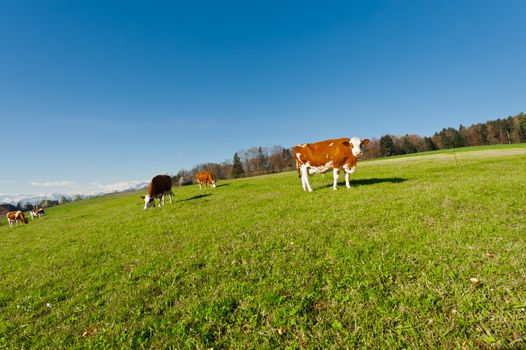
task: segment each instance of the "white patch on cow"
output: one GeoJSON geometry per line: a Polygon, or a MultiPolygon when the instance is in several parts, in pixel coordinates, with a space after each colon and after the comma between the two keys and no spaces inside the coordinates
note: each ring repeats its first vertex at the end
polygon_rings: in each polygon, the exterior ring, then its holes
{"type": "Polygon", "coordinates": [[[346,186],[347,188],[351,188],[349,180],[350,174],[346,172],[345,175],[345,180],[346,186]]]}
{"type": "Polygon", "coordinates": [[[333,181],[334,179],[333,186],[333,190],[337,190],[337,184],[339,176],[339,169],[337,168],[333,168],[333,181]]]}
{"type": "Polygon", "coordinates": [[[308,180],[308,176],[309,162],[306,163],[308,164],[302,164],[300,168],[301,172],[302,184],[304,191],[307,191],[312,192],[312,189],[310,185],[308,180]]]}
{"type": "Polygon", "coordinates": [[[169,197],[170,195],[170,204],[174,203],[172,201],[172,199],[173,193],[171,189],[170,191],[168,191],[164,192],[163,197],[163,205],[164,203],[164,197],[168,195],[169,197]]]}
{"type": "Polygon", "coordinates": [[[299,161],[300,159],[300,157],[301,153],[296,153],[296,156],[299,161]]]}
{"type": "Polygon", "coordinates": [[[150,195],[146,195],[144,199],[145,203],[144,209],[146,209],[152,206],[155,207],[155,201],[150,195]]]}
{"type": "Polygon", "coordinates": [[[310,167],[308,170],[310,175],[317,173],[323,173],[321,174],[328,172],[332,167],[333,169],[333,161],[331,160],[324,165],[315,167],[310,167]]]}
{"type": "Polygon", "coordinates": [[[357,136],[356,138],[355,136],[351,138],[350,141],[352,145],[352,152],[355,157],[360,157],[362,154],[361,145],[361,141],[357,136]]]}
{"type": "Polygon", "coordinates": [[[216,188],[216,184],[215,180],[212,180],[212,185],[211,183],[212,188],[216,189],[214,188],[216,188]]]}
{"type": "Polygon", "coordinates": [[[356,167],[354,165],[353,167],[349,169],[349,167],[347,164],[343,166],[343,169],[346,173],[351,174],[355,172],[356,167]]]}
{"type": "Polygon", "coordinates": [[[298,146],[301,146],[299,147],[305,148],[306,144],[302,144],[298,146]]]}
{"type": "Polygon", "coordinates": [[[334,146],[334,142],[333,142],[329,144],[330,148],[332,146],[334,146]]]}

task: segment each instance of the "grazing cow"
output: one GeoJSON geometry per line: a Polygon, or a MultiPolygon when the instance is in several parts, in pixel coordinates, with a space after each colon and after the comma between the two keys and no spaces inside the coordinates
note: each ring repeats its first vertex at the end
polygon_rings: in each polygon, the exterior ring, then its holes
{"type": "Polygon", "coordinates": [[[28,224],[28,220],[25,217],[22,211],[11,211],[13,212],[9,212],[6,214],[9,225],[10,226],[12,227],[14,223],[15,224],[18,225],[19,220],[20,221],[26,224],[28,224]]]}
{"type": "Polygon", "coordinates": [[[159,199],[159,206],[164,205],[165,203],[165,195],[170,195],[170,203],[172,203],[172,178],[167,175],[158,175],[153,177],[149,185],[148,190],[148,194],[145,196],[139,196],[144,200],[145,204],[144,209],[146,209],[151,206],[155,207],[155,199],[159,199]]]}
{"type": "Polygon", "coordinates": [[[200,189],[202,189],[202,184],[205,184],[205,189],[207,189],[208,185],[209,184],[210,184],[212,188],[216,188],[216,183],[214,177],[212,173],[208,171],[204,171],[196,174],[196,178],[197,182],[199,185],[200,189]]]}
{"type": "Polygon", "coordinates": [[[32,220],[36,217],[41,217],[45,215],[45,212],[43,208],[35,208],[30,211],[30,216],[32,220]]]}
{"type": "Polygon", "coordinates": [[[340,169],[345,170],[345,177],[346,187],[350,189],[349,177],[355,170],[357,160],[362,156],[362,148],[369,143],[368,139],[361,140],[357,137],[352,137],[351,139],[347,138],[332,139],[309,144],[296,145],[293,149],[296,158],[296,162],[299,176],[301,177],[303,189],[306,191],[313,192],[308,180],[308,175],[315,173],[324,173],[332,169],[334,178],[333,189],[337,191],[337,183],[340,169]]]}

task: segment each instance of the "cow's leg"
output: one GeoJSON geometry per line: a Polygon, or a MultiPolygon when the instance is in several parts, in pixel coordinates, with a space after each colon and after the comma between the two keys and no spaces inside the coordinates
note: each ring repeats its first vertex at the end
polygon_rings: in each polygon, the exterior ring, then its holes
{"type": "Polygon", "coordinates": [[[337,168],[333,168],[333,190],[337,190],[337,184],[339,176],[339,169],[337,168]]]}
{"type": "Polygon", "coordinates": [[[350,170],[348,167],[346,167],[344,168],[345,172],[345,178],[346,186],[347,188],[351,188],[349,180],[350,174],[354,173],[356,168],[354,165],[350,170]]]}
{"type": "Polygon", "coordinates": [[[305,170],[304,171],[303,166],[300,166],[300,168],[298,168],[299,174],[300,172],[300,177],[302,182],[302,186],[304,191],[307,191],[305,180],[305,176],[304,178],[303,173],[305,170]]]}
{"type": "Polygon", "coordinates": [[[202,187],[201,182],[198,182],[198,184],[200,188],[201,191],[202,189],[202,187]]]}
{"type": "Polygon", "coordinates": [[[303,189],[306,191],[312,192],[313,191],[309,183],[308,174],[308,165],[305,165],[305,164],[301,166],[302,179],[303,185],[303,189]]]}
{"type": "Polygon", "coordinates": [[[172,202],[172,198],[173,192],[171,191],[169,192],[170,200],[170,204],[174,203],[172,202]]]}
{"type": "Polygon", "coordinates": [[[11,228],[13,225],[13,224],[12,220],[8,218],[8,223],[11,228]]]}

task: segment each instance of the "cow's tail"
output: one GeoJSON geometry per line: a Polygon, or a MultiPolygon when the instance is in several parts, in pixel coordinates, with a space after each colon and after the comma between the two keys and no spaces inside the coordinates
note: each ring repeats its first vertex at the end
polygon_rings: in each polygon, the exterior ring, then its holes
{"type": "Polygon", "coordinates": [[[298,174],[298,177],[301,178],[301,174],[300,165],[299,161],[296,161],[297,170],[298,174]]]}

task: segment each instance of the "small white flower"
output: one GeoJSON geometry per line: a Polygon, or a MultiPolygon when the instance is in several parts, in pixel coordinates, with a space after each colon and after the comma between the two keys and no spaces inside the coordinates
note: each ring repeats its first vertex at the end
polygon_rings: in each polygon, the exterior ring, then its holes
{"type": "Polygon", "coordinates": [[[51,308],[52,306],[52,304],[51,303],[47,303],[46,306],[47,308],[51,308]]]}

